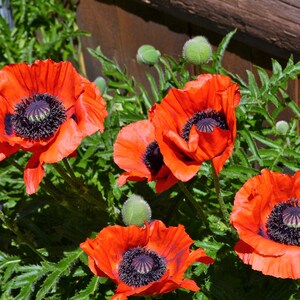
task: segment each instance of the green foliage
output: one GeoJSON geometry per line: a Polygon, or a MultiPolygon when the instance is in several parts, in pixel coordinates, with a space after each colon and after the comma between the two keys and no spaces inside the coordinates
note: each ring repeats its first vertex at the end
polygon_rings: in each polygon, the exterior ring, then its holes
{"type": "Polygon", "coordinates": [[[72,0],[65,1],[59,0],[50,0],[48,1],[34,0],[27,1],[23,0],[11,0],[10,2],[14,23],[14,27],[10,28],[6,21],[0,16],[0,68],[6,64],[25,61],[31,63],[36,59],[43,59],[50,58],[56,61],[71,59],[78,66],[78,49],[80,49],[80,42],[79,37],[87,34],[79,30],[76,24],[76,3],[72,0]]]}
{"type": "MultiPolygon", "coordinates": [[[[239,261],[233,250],[236,239],[228,225],[224,222],[216,200],[210,164],[204,163],[196,177],[186,185],[207,216],[206,225],[177,186],[160,194],[155,193],[152,183],[138,182],[119,187],[115,180],[122,171],[113,162],[113,145],[120,128],[130,123],[147,118],[147,112],[154,102],[159,102],[172,87],[183,87],[186,82],[195,77],[186,69],[186,63],[182,57],[176,59],[164,55],[153,67],[158,76],[147,74],[150,87],[148,91],[113,60],[105,56],[99,47],[88,51],[100,62],[102,74],[108,82],[104,97],[107,102],[108,117],[105,121],[105,130],[103,134],[97,133],[85,139],[78,149],[77,156],[53,165],[46,165],[46,176],[38,192],[30,197],[25,194],[21,166],[25,166],[30,155],[21,152],[1,163],[0,186],[1,212],[0,277],[1,299],[110,299],[116,286],[110,280],[92,275],[87,265],[87,257],[78,247],[87,237],[92,237],[104,227],[111,224],[122,224],[120,213],[122,204],[132,194],[142,195],[150,204],[153,218],[163,220],[166,225],[183,224],[190,235],[195,240],[194,247],[202,247],[216,262],[210,267],[197,263],[186,271],[186,277],[194,279],[202,290],[193,294],[182,290],[163,295],[158,299],[225,299],[298,299],[299,285],[291,280],[284,280],[262,275],[239,261]]],[[[276,60],[272,60],[273,70],[270,74],[258,66],[252,71],[247,70],[247,81],[242,80],[240,76],[232,74],[222,67],[222,57],[235,31],[225,37],[213,55],[213,62],[201,69],[214,73],[227,74],[241,86],[242,99],[237,111],[238,129],[234,152],[220,174],[222,193],[228,209],[231,209],[235,193],[247,179],[259,173],[262,168],[292,173],[300,167],[300,142],[298,128],[300,109],[287,92],[288,83],[300,75],[300,62],[295,63],[291,57],[285,66],[281,66],[276,60]],[[284,135],[277,132],[275,124],[288,114],[289,131],[284,135]]],[[[35,57],[49,55],[60,59],[74,54],[73,44],[62,52],[56,53],[64,43],[59,40],[57,50],[53,46],[61,29],[65,32],[62,39],[69,42],[79,35],[71,13],[67,14],[60,3],[54,8],[55,1],[44,3],[44,10],[26,1],[12,1],[12,5],[16,5],[15,21],[23,25],[14,34],[1,22],[8,44],[8,49],[0,48],[7,62],[23,59],[30,61],[35,57]],[[35,23],[41,25],[42,39],[36,39],[33,29],[35,23]],[[12,47],[16,41],[20,42],[22,29],[24,48],[12,47]],[[56,17],[54,23],[47,17],[46,8],[56,17]],[[31,43],[26,42],[31,37],[31,43]]]]}

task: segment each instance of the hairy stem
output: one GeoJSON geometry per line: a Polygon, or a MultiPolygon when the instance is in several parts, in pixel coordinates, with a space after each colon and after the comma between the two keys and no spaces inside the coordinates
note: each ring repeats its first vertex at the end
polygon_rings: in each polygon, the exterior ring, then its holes
{"type": "Polygon", "coordinates": [[[227,225],[230,225],[230,216],[225,204],[224,200],[222,196],[221,191],[219,179],[215,169],[213,163],[211,163],[212,167],[212,175],[215,189],[218,202],[219,202],[220,208],[223,215],[223,217],[227,225]]]}
{"type": "Polygon", "coordinates": [[[205,226],[206,227],[207,227],[206,220],[208,218],[206,218],[204,213],[199,203],[200,202],[197,202],[193,196],[187,188],[183,182],[179,181],[178,180],[178,184],[181,190],[185,195],[188,200],[193,206],[197,212],[198,216],[202,221],[205,226]]]}

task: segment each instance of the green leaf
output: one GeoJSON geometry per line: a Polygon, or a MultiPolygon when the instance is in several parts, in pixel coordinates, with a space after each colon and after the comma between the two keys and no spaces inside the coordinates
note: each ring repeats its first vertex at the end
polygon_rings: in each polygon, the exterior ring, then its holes
{"type": "Polygon", "coordinates": [[[260,98],[259,97],[259,89],[256,82],[254,75],[251,71],[247,70],[246,71],[246,72],[248,76],[249,89],[251,93],[251,96],[256,99],[260,98]]]}
{"type": "Polygon", "coordinates": [[[214,67],[216,71],[216,73],[218,73],[221,67],[222,61],[223,56],[226,50],[231,39],[235,33],[236,33],[237,29],[234,29],[234,30],[228,33],[222,40],[218,47],[217,51],[215,55],[214,63],[214,67]]]}
{"type": "Polygon", "coordinates": [[[258,151],[257,146],[255,142],[252,137],[252,131],[251,133],[247,130],[249,129],[244,128],[244,129],[239,131],[239,133],[245,140],[248,145],[250,150],[256,159],[259,163],[261,165],[263,165],[263,163],[258,151]]]}
{"type": "Polygon", "coordinates": [[[36,296],[36,300],[41,300],[45,299],[46,295],[56,288],[55,287],[55,286],[62,276],[66,275],[72,266],[83,253],[84,252],[80,249],[79,249],[72,252],[66,254],[66,257],[64,258],[56,264],[52,264],[48,263],[42,265],[48,269],[49,269],[49,273],[40,288],[36,296]]]}
{"type": "Polygon", "coordinates": [[[271,140],[266,137],[259,134],[255,132],[251,132],[251,136],[263,144],[272,148],[279,149],[283,146],[277,144],[271,140]]]}
{"type": "Polygon", "coordinates": [[[92,280],[89,283],[86,288],[80,291],[78,295],[73,296],[70,300],[87,300],[91,299],[91,296],[93,296],[95,292],[98,288],[101,282],[101,278],[97,276],[93,276],[92,280]]]}

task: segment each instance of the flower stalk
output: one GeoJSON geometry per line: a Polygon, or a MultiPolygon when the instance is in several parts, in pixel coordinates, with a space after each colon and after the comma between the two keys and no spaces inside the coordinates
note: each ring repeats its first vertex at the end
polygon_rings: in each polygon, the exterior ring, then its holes
{"type": "Polygon", "coordinates": [[[225,221],[227,225],[230,225],[230,216],[223,198],[221,192],[220,184],[219,179],[214,166],[212,162],[211,164],[212,168],[212,173],[213,181],[216,193],[217,199],[219,203],[222,214],[225,221]]]}
{"type": "Polygon", "coordinates": [[[183,182],[179,181],[178,180],[178,184],[181,191],[183,192],[187,199],[193,206],[196,209],[198,217],[200,218],[205,226],[206,227],[207,227],[206,220],[208,218],[206,218],[204,213],[199,203],[200,202],[197,202],[193,196],[187,188],[183,182]]]}

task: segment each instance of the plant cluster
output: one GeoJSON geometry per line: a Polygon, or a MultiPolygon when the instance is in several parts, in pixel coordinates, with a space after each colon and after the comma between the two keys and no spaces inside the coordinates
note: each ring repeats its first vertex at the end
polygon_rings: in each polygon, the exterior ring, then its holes
{"type": "MultiPolygon", "coordinates": [[[[189,73],[188,52],[177,58],[162,54],[151,46],[138,51],[139,62],[148,64],[157,71],[157,78],[147,73],[150,88],[149,92],[113,60],[105,56],[99,48],[88,50],[100,63],[105,80],[97,79],[101,90],[75,71],[70,62],[32,61],[32,57],[48,56],[56,60],[65,59],[68,55],[61,57],[42,51],[29,57],[17,56],[32,64],[21,63],[5,66],[0,70],[0,153],[1,165],[0,212],[1,226],[0,265],[1,299],[112,299],[124,300],[131,296],[162,299],[299,299],[299,252],[300,142],[298,128],[300,109],[287,92],[288,83],[300,75],[300,62],[294,63],[292,56],[284,67],[272,59],[272,75],[259,67],[252,71],[247,70],[248,78],[246,82],[222,68],[222,58],[234,31],[225,36],[216,51],[211,50],[206,39],[196,39],[196,45],[205,41],[205,64],[196,65],[196,75],[189,73]],[[141,214],[146,222],[140,220],[141,214]]],[[[18,60],[12,56],[2,64],[18,60]]]]}
{"type": "Polygon", "coordinates": [[[76,23],[76,13],[77,1],[71,0],[61,1],[63,0],[51,0],[47,1],[35,0],[26,1],[12,0],[8,2],[5,0],[2,5],[3,14],[6,18],[0,16],[0,58],[1,56],[0,67],[9,63],[24,62],[32,63],[36,59],[40,59],[51,58],[56,61],[67,60],[72,60],[76,67],[79,67],[80,41],[80,36],[87,35],[87,33],[80,30],[76,23]],[[11,4],[8,7],[7,3],[11,4]]]}

